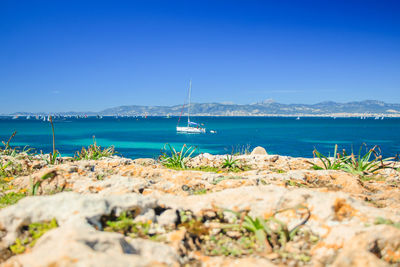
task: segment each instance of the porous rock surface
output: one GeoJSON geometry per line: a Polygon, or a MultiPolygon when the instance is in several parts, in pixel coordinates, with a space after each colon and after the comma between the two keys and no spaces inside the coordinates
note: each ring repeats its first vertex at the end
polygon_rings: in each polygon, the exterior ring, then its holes
{"type": "MultiPolygon", "coordinates": [[[[400,229],[390,224],[376,224],[377,218],[383,218],[387,221],[400,222],[400,174],[395,168],[382,170],[375,174],[381,179],[364,179],[342,171],[326,170],[312,170],[311,165],[319,162],[313,159],[295,158],[276,155],[254,154],[235,156],[239,163],[247,167],[244,171],[230,172],[221,168],[211,172],[192,170],[178,170],[168,169],[152,159],[130,159],[115,157],[92,161],[68,161],[52,166],[30,161],[26,174],[12,179],[10,191],[30,190],[34,182],[41,181],[36,194],[22,199],[16,204],[0,209],[0,266],[214,266],[400,266],[400,229]],[[200,251],[184,250],[184,229],[174,229],[163,242],[128,236],[121,233],[103,231],[102,221],[105,217],[131,210],[137,211],[137,221],[149,221],[163,227],[176,225],[180,211],[190,211],[196,216],[205,218],[218,210],[244,211],[251,217],[267,218],[278,211],[288,210],[275,215],[292,229],[302,220],[292,208],[300,205],[307,208],[311,215],[301,229],[318,238],[310,244],[301,241],[287,244],[285,253],[296,255],[306,249],[311,259],[304,261],[284,259],[274,251],[265,251],[243,256],[215,256],[205,255],[200,251]],[[51,221],[55,217],[58,227],[47,232],[39,238],[35,245],[22,254],[10,254],[9,247],[20,237],[24,227],[33,222],[51,221]],[[48,180],[41,178],[50,173],[48,180]]],[[[188,167],[197,168],[206,166],[218,168],[227,156],[202,154],[188,161],[188,167]]]]}
{"type": "Polygon", "coordinates": [[[252,150],[251,155],[266,155],[268,154],[266,150],[265,149],[265,148],[259,146],[257,147],[256,147],[252,150]]]}

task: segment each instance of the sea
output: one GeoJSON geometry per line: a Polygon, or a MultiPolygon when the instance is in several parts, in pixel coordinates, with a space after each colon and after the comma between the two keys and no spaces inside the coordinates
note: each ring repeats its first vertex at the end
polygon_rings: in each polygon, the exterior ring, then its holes
{"type": "MultiPolygon", "coordinates": [[[[306,117],[298,119],[294,117],[194,117],[190,119],[195,122],[203,123],[207,130],[207,134],[184,134],[176,132],[178,117],[137,117],[106,117],[101,118],[91,117],[87,118],[56,118],[54,122],[56,149],[64,156],[73,156],[76,151],[93,143],[94,137],[98,145],[103,147],[114,146],[116,151],[122,156],[132,158],[156,158],[170,145],[179,150],[184,144],[196,149],[196,153],[227,154],[249,151],[258,145],[265,148],[269,154],[276,154],[297,157],[313,157],[313,150],[316,149],[327,156],[332,154],[337,143],[339,150],[345,149],[350,152],[358,153],[361,147],[363,152],[367,149],[377,145],[384,157],[392,157],[400,153],[400,118],[386,118],[382,119],[368,118],[364,119],[356,118],[306,117]]],[[[47,153],[52,151],[52,134],[50,122],[23,117],[15,119],[8,117],[0,117],[0,141],[7,141],[13,131],[18,132],[9,145],[22,148],[28,146],[34,149],[38,153],[47,153]]]]}

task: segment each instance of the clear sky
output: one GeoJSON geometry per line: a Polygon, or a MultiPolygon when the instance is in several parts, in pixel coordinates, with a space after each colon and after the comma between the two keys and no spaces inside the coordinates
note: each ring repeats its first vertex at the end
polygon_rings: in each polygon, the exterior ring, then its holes
{"type": "Polygon", "coordinates": [[[145,0],[138,1],[32,0],[0,0],[0,113],[20,111],[96,111],[120,105],[170,105],[183,103],[185,97],[189,79],[193,80],[193,102],[233,102],[241,104],[256,102],[271,98],[282,103],[313,103],[329,100],[342,102],[371,99],[400,103],[400,1],[378,0],[329,0],[310,1],[306,0],[259,0],[228,1],[210,0],[161,1],[145,0]]]}

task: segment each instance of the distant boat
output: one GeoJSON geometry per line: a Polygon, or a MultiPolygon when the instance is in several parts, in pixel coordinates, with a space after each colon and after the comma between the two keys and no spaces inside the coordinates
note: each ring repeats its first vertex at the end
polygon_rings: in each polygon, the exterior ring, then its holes
{"type": "Polygon", "coordinates": [[[300,120],[300,117],[297,117],[296,120],[300,120]]]}
{"type": "Polygon", "coordinates": [[[19,116],[17,115],[16,115],[11,118],[15,120],[16,118],[17,120],[19,116]]]}
{"type": "MultiPolygon", "coordinates": [[[[191,95],[192,83],[190,80],[189,91],[188,96],[189,94],[188,103],[188,117],[187,126],[185,127],[180,127],[179,124],[181,117],[182,116],[179,117],[177,126],[176,128],[177,132],[186,133],[206,133],[206,129],[202,127],[202,125],[198,123],[190,121],[190,115],[191,95]]],[[[183,105],[181,114],[181,116],[184,108],[184,105],[183,105]]]]}
{"type": "Polygon", "coordinates": [[[28,120],[32,117],[29,115],[25,118],[28,120]]]}

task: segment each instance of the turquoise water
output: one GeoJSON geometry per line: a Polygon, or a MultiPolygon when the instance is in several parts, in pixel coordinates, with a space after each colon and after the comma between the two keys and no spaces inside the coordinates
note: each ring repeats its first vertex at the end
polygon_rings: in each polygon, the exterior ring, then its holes
{"type": "MultiPolygon", "coordinates": [[[[270,154],[277,154],[293,156],[312,157],[312,151],[314,147],[326,154],[332,152],[335,144],[350,151],[353,147],[357,153],[361,144],[365,143],[370,147],[374,145],[379,145],[385,156],[393,156],[400,153],[400,119],[387,118],[383,120],[348,118],[302,118],[298,121],[293,118],[238,117],[207,117],[193,118],[193,121],[204,123],[208,129],[216,130],[217,134],[178,134],[175,130],[177,118],[150,117],[146,119],[142,118],[99,118],[55,120],[56,142],[56,148],[64,155],[71,155],[82,147],[92,143],[92,136],[95,135],[98,144],[104,147],[114,145],[119,153],[126,157],[157,157],[166,142],[176,147],[186,144],[198,146],[198,152],[207,152],[216,154],[229,153],[242,149],[248,146],[252,148],[259,145],[265,147],[270,154]]],[[[26,145],[36,148],[37,152],[50,152],[52,144],[51,129],[49,122],[35,120],[0,118],[0,140],[7,140],[14,130],[18,132],[11,145],[22,147],[26,145]]]]}

